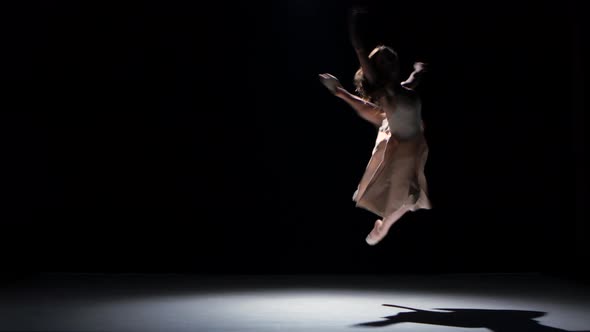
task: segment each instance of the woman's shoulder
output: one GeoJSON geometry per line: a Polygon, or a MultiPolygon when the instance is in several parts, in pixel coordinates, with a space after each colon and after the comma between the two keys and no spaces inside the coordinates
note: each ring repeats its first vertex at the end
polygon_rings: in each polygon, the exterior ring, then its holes
{"type": "Polygon", "coordinates": [[[398,95],[402,97],[402,99],[412,102],[419,103],[420,101],[420,97],[418,93],[414,90],[403,87],[400,87],[398,94],[398,95]]]}
{"type": "Polygon", "coordinates": [[[395,100],[402,101],[419,101],[420,98],[417,92],[413,90],[409,89],[406,88],[400,85],[399,87],[388,89],[386,94],[385,95],[387,98],[389,102],[394,102],[395,100]]]}
{"type": "Polygon", "coordinates": [[[415,90],[400,84],[398,89],[398,93],[406,96],[414,98],[418,98],[418,94],[415,90]]]}

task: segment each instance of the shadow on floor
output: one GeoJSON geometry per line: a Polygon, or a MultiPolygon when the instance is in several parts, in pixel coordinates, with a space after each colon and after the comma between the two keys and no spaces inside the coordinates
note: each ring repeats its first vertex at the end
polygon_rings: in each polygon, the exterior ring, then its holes
{"type": "MultiPolygon", "coordinates": [[[[443,326],[451,327],[470,328],[486,328],[494,332],[575,332],[539,324],[535,319],[544,316],[546,312],[517,310],[464,309],[450,308],[435,308],[442,311],[432,311],[412,308],[389,304],[383,304],[383,306],[412,310],[411,312],[401,312],[395,315],[384,317],[384,320],[362,323],[353,325],[359,327],[382,327],[402,323],[414,323],[443,326]]],[[[590,331],[574,331],[577,332],[590,332],[590,331]]]]}

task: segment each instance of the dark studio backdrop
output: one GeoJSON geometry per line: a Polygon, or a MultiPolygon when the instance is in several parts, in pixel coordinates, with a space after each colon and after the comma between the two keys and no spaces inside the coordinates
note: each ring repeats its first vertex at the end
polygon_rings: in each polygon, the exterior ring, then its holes
{"type": "Polygon", "coordinates": [[[404,74],[410,74],[414,60],[430,63],[430,71],[420,87],[430,155],[426,170],[433,209],[405,215],[381,244],[371,248],[363,242],[376,217],[355,207],[351,199],[372,150],[376,131],[319,83],[317,73],[332,72],[349,90],[358,64],[347,37],[346,12],[352,1],[288,1],[269,4],[240,2],[203,4],[149,2],[118,4],[66,2],[45,2],[2,5],[2,111],[0,117],[1,165],[1,266],[6,274],[49,272],[341,273],[534,272],[578,275],[588,258],[588,234],[585,216],[585,168],[583,164],[583,61],[585,53],[581,6],[569,1],[477,2],[365,2],[370,11],[365,31],[369,46],[381,43],[393,46],[399,53],[404,74]]]}

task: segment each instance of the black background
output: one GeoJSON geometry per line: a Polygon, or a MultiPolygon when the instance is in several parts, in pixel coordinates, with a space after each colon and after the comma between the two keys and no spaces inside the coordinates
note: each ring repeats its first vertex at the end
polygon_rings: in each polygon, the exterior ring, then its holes
{"type": "Polygon", "coordinates": [[[566,1],[478,2],[364,2],[370,12],[364,28],[368,45],[391,44],[399,53],[405,75],[410,73],[413,61],[429,62],[431,70],[420,87],[430,153],[426,170],[433,209],[405,215],[381,244],[371,248],[363,242],[376,217],[355,207],[351,199],[373,147],[376,132],[340,100],[330,95],[316,78],[318,73],[331,72],[350,90],[358,64],[347,36],[347,11],[352,1],[288,1],[271,3],[221,2],[202,4],[155,2],[108,4],[101,2],[46,2],[3,5],[0,126],[1,156],[1,265],[7,273],[54,272],[335,273],[529,272],[578,274],[588,258],[588,234],[585,214],[585,168],[583,164],[583,65],[586,45],[580,4],[566,1]]]}

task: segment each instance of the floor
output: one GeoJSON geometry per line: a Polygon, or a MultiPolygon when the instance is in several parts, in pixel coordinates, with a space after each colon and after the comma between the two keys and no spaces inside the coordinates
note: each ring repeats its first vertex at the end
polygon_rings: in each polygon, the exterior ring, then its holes
{"type": "Polygon", "coordinates": [[[206,276],[202,275],[162,275],[52,274],[3,285],[0,289],[0,332],[201,332],[331,331],[473,331],[521,332],[564,331],[590,331],[590,287],[586,284],[535,274],[383,275],[379,276],[355,275],[206,276]]]}

